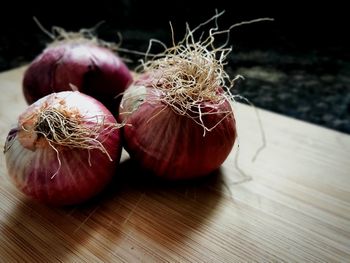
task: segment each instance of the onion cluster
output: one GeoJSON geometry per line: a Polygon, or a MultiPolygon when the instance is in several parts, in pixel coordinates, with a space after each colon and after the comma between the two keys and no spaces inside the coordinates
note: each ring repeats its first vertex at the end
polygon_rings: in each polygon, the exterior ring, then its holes
{"type": "Polygon", "coordinates": [[[213,41],[217,29],[212,29],[207,39],[202,42],[195,42],[193,36],[194,31],[188,31],[185,39],[176,46],[169,48],[165,52],[142,64],[143,71],[134,82],[129,70],[120,58],[107,49],[90,40],[72,39],[57,42],[46,49],[30,64],[23,77],[23,90],[25,99],[31,104],[19,117],[16,127],[11,129],[7,137],[4,151],[9,175],[16,186],[25,194],[44,203],[56,205],[65,205],[76,204],[87,200],[101,191],[117,172],[122,146],[127,150],[131,158],[138,162],[144,169],[159,177],[174,180],[188,179],[207,175],[219,168],[231,152],[237,136],[235,119],[231,104],[232,96],[229,91],[232,85],[232,81],[223,69],[225,59],[230,50],[226,48],[214,48],[213,41]]]}

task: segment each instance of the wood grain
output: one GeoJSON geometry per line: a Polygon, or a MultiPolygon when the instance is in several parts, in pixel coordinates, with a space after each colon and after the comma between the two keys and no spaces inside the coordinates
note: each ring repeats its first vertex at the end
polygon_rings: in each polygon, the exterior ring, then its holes
{"type": "MultiPolygon", "coordinates": [[[[21,194],[8,179],[3,153],[0,158],[0,262],[238,262],[284,262],[350,262],[350,136],[259,109],[266,136],[267,146],[253,163],[252,158],[261,143],[261,136],[255,112],[249,107],[236,103],[235,108],[239,135],[239,154],[236,147],[220,170],[207,177],[197,181],[177,183],[170,183],[147,179],[143,172],[124,153],[118,174],[113,182],[103,193],[86,204],[65,208],[48,207],[32,201],[21,194]]],[[[0,144],[3,148],[7,133],[19,114],[27,107],[22,96],[21,83],[24,67],[0,74],[0,144]]]]}

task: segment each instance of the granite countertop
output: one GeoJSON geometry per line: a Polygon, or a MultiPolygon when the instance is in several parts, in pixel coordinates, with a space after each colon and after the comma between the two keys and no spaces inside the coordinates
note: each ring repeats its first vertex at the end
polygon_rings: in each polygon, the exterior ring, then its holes
{"type": "Polygon", "coordinates": [[[259,107],[324,126],[333,129],[350,134],[350,61],[346,59],[336,57],[315,51],[296,54],[282,53],[271,50],[267,51],[255,50],[245,53],[241,53],[235,54],[233,60],[237,66],[237,72],[245,77],[245,81],[238,86],[237,92],[251,99],[255,105],[259,107]]]}

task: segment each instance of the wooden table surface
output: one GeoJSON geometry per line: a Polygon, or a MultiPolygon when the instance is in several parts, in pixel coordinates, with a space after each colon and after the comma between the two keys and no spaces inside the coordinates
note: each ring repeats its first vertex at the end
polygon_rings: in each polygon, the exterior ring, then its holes
{"type": "MultiPolygon", "coordinates": [[[[0,155],[0,262],[204,262],[286,261],[291,262],[350,262],[350,136],[259,109],[266,136],[267,146],[253,163],[252,158],[262,142],[256,115],[252,108],[239,104],[235,105],[239,137],[239,155],[235,148],[220,170],[210,176],[198,181],[185,183],[169,183],[144,179],[142,172],[136,168],[124,153],[117,178],[100,196],[83,205],[66,208],[55,208],[42,205],[28,199],[13,186],[8,177],[3,154],[0,155]]],[[[0,74],[0,144],[2,148],[9,129],[26,106],[22,94],[21,83],[24,67],[0,74]]]]}

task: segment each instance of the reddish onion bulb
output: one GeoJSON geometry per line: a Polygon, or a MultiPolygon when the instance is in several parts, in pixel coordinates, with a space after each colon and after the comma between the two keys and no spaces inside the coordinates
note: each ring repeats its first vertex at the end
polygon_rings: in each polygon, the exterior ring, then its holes
{"type": "Polygon", "coordinates": [[[237,135],[234,115],[231,105],[231,101],[234,97],[230,91],[235,79],[231,79],[224,69],[226,64],[225,60],[231,49],[225,46],[228,42],[217,47],[214,43],[215,35],[228,34],[229,30],[219,31],[216,22],[214,28],[210,29],[206,37],[203,31],[197,41],[193,35],[200,27],[217,18],[218,14],[193,30],[186,26],[186,35],[177,45],[172,38],[173,46],[164,50],[161,54],[157,54],[142,62],[141,67],[143,73],[124,93],[119,110],[119,118],[125,125],[123,129],[123,136],[124,146],[131,156],[146,169],[158,176],[176,180],[193,178],[209,174],[220,167],[232,150],[237,135]]]}
{"type": "Polygon", "coordinates": [[[108,49],[100,46],[94,41],[85,39],[74,39],[72,40],[63,40],[56,42],[44,50],[29,66],[25,73],[23,81],[23,90],[26,101],[30,104],[42,97],[54,92],[72,90],[71,84],[75,86],[78,91],[89,95],[95,98],[104,104],[113,114],[117,113],[118,107],[120,100],[116,96],[123,92],[132,81],[132,77],[128,68],[118,56],[108,49]]]}
{"type": "MultiPolygon", "coordinates": [[[[119,118],[127,123],[123,128],[124,146],[132,158],[136,160],[142,167],[158,176],[170,179],[187,179],[207,175],[220,167],[231,151],[236,138],[236,132],[235,121],[230,102],[224,99],[219,103],[204,102],[199,106],[201,111],[201,122],[212,130],[204,133],[203,127],[195,122],[200,121],[198,112],[194,110],[191,117],[178,114],[166,103],[162,100],[165,92],[149,85],[140,85],[136,84],[128,88],[122,99],[119,118]]],[[[148,76],[143,76],[141,82],[145,84],[145,80],[149,80],[148,76]]],[[[223,92],[219,88],[217,92],[223,92]]]]}
{"type": "Polygon", "coordinates": [[[28,107],[19,117],[17,126],[10,131],[7,138],[4,151],[9,175],[17,188],[27,195],[41,202],[54,205],[68,205],[80,203],[92,197],[103,189],[115,173],[116,166],[120,159],[121,151],[120,133],[115,119],[105,106],[95,99],[79,92],[66,91],[48,95],[28,107]]]}

